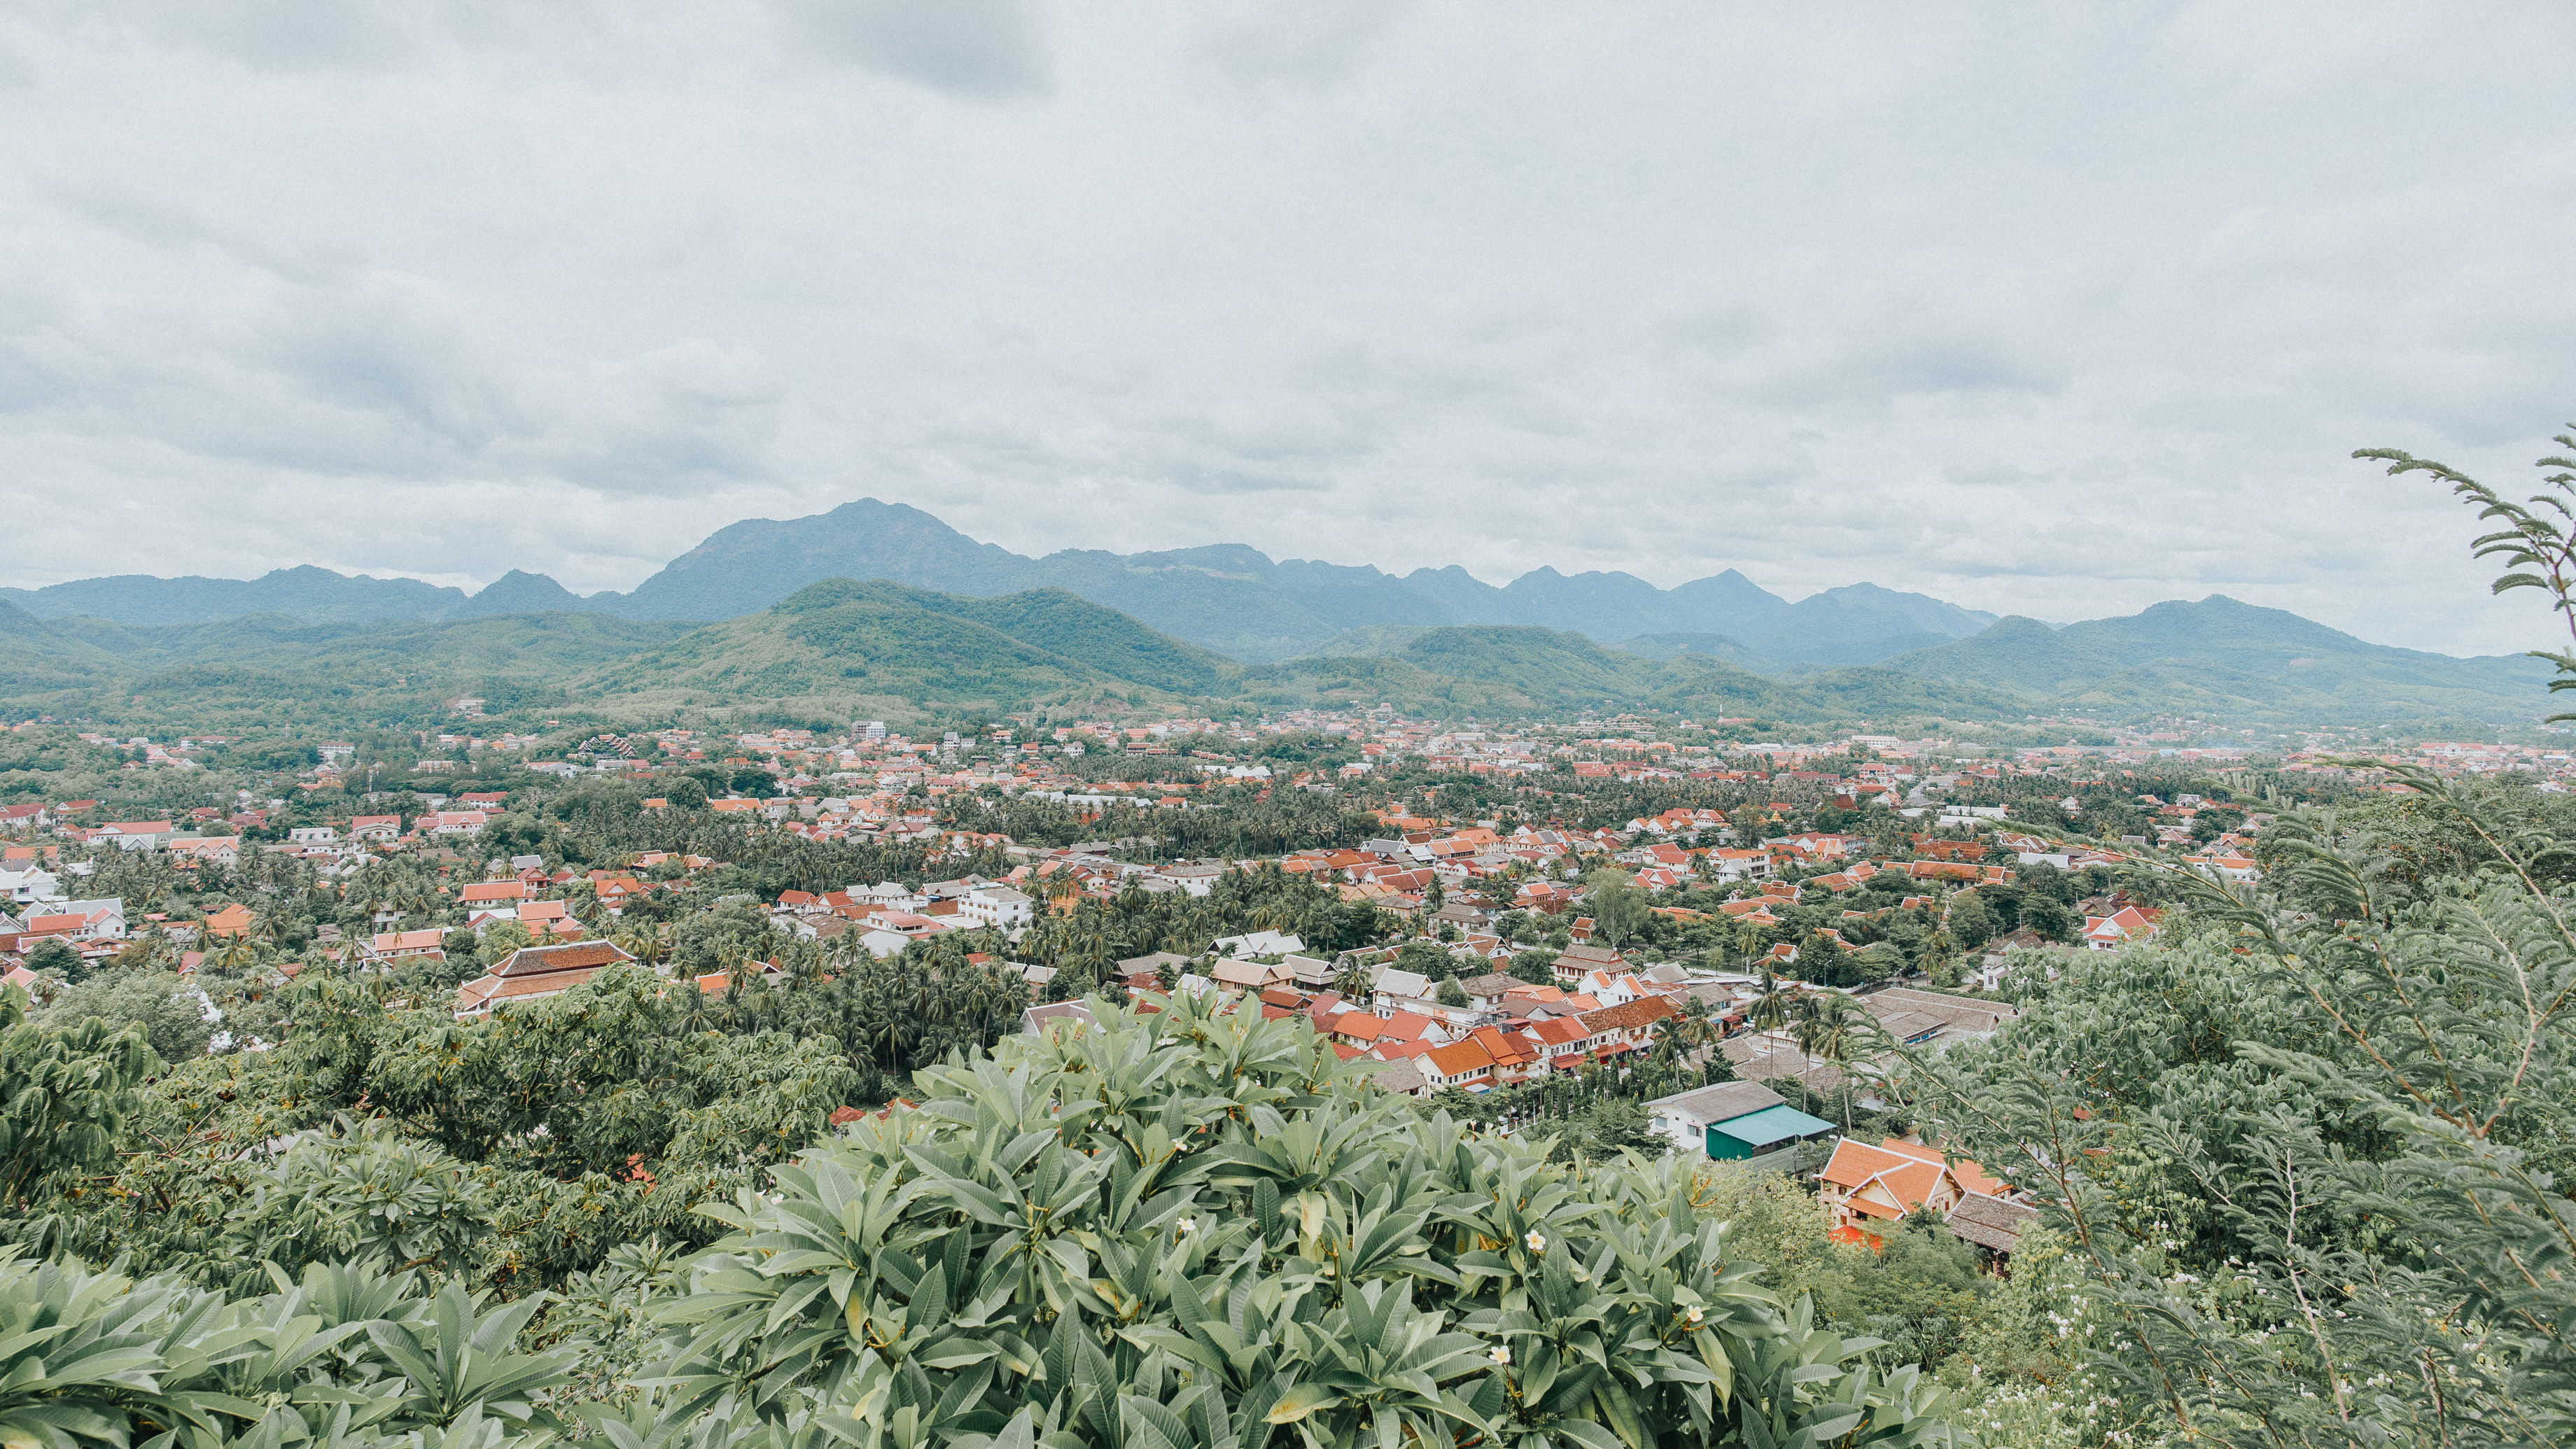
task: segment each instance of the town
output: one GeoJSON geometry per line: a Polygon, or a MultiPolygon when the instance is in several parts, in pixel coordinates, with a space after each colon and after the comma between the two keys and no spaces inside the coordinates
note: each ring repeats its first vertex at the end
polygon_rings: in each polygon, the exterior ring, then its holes
{"type": "MultiPolygon", "coordinates": [[[[2312,746],[2265,758],[2189,730],[2004,749],[1859,733],[1792,743],[1746,737],[1746,723],[1626,716],[1462,727],[1372,710],[1284,712],[1275,718],[975,724],[916,737],[873,720],[827,729],[473,732],[485,702],[455,699],[456,729],[362,742],[112,738],[31,721],[14,734],[97,755],[127,799],[182,800],[200,780],[268,768],[229,800],[141,817],[123,801],[54,798],[0,805],[0,967],[41,1013],[161,994],[149,1011],[165,1055],[270,1048],[298,977],[316,971],[401,983],[411,1006],[477,1022],[567,995],[616,970],[644,970],[737,1011],[829,980],[860,958],[979,984],[980,1031],[1080,1032],[1103,1002],[1151,1014],[1178,998],[1307,1029],[1372,1086],[1503,1134],[1568,1134],[1594,1150],[1645,1149],[1789,1174],[1839,1235],[1930,1211],[1991,1254],[2008,1255],[2033,1210],[1971,1162],[1950,1163],[1911,1126],[1900,1088],[1906,1056],[1991,1038],[2017,1015],[2014,973],[2054,975],[2058,958],[2157,939],[2182,877],[2252,883],[2283,786],[2350,796],[2394,788],[2381,768],[2312,746]]],[[[2561,791],[2566,751],[2431,742],[2388,757],[2464,776],[2508,772],[2561,791]]],[[[879,1110],[953,1032],[916,1020],[887,1048],[851,1044],[874,1087],[841,1111],[879,1110]]]]}

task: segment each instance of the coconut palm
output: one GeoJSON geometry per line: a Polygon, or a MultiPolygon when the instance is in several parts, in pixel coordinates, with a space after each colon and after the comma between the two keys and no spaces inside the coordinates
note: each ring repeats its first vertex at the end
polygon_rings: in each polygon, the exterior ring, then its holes
{"type": "Polygon", "coordinates": [[[1761,972],[1759,986],[1748,1015],[1749,1023],[1759,1030],[1773,1030],[1787,1024],[1796,1013],[1797,992],[1793,983],[1783,983],[1766,965],[1761,972]]]}
{"type": "Polygon", "coordinates": [[[1852,1131],[1852,1065],[1878,1053],[1888,1045],[1886,1034],[1875,1017],[1855,999],[1834,991],[1811,996],[1802,1006],[1794,1032],[1803,1055],[1819,1057],[1834,1065],[1843,1077],[1844,1121],[1847,1135],[1852,1131]]]}
{"type": "Polygon", "coordinates": [[[1681,1003],[1681,1017],[1670,1023],[1664,1035],[1682,1053],[1697,1053],[1716,1044],[1722,1037],[1723,1031],[1720,1019],[1707,1001],[1696,996],[1683,996],[1681,1003]]]}
{"type": "Polygon", "coordinates": [[[1764,935],[1763,928],[1751,921],[1739,919],[1735,924],[1736,943],[1742,955],[1748,963],[1752,962],[1762,950],[1764,935]]]}

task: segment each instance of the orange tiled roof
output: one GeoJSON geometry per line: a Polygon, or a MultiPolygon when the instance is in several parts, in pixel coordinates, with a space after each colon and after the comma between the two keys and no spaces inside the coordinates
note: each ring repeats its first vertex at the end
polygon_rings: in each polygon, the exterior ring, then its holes
{"type": "Polygon", "coordinates": [[[1847,1188],[1857,1188],[1882,1171],[1904,1165],[1907,1159],[1902,1155],[1847,1139],[1838,1142],[1832,1158],[1818,1175],[1821,1180],[1847,1188]]]}
{"type": "Polygon", "coordinates": [[[1985,1196],[2003,1196],[2011,1190],[2008,1185],[1988,1175],[1978,1163],[1967,1159],[1949,1161],[1941,1149],[1888,1137],[1883,1141],[1880,1150],[1936,1164],[1945,1165],[1965,1190],[1985,1196]]]}
{"type": "Polygon", "coordinates": [[[1428,1061],[1442,1077],[1457,1076],[1491,1068],[1495,1064],[1493,1058],[1472,1039],[1432,1048],[1427,1054],[1428,1061]]]}

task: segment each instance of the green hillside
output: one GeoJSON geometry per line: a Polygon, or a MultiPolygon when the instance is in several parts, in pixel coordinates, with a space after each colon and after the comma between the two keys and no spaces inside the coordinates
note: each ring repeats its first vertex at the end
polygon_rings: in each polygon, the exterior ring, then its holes
{"type": "Polygon", "coordinates": [[[620,659],[673,636],[686,626],[628,621],[596,614],[522,614],[473,619],[451,623],[307,624],[283,615],[255,615],[215,622],[131,629],[92,620],[55,621],[56,631],[74,630],[98,649],[128,663],[219,665],[339,676],[431,676],[564,677],[620,659]]]}
{"type": "Polygon", "coordinates": [[[984,624],[1018,640],[1117,679],[1175,692],[1204,693],[1218,689],[1240,669],[1224,656],[1155,631],[1127,615],[1054,587],[991,598],[963,598],[916,589],[895,589],[903,600],[916,606],[984,624]]]}
{"type": "Polygon", "coordinates": [[[1303,659],[1344,656],[1361,657],[1388,657],[1396,654],[1437,625],[1369,624],[1347,630],[1296,656],[1303,659]]]}
{"type": "Polygon", "coordinates": [[[7,679],[10,694],[37,693],[80,686],[114,664],[113,657],[81,637],[56,629],[9,602],[0,599],[0,678],[7,679]]]}
{"type": "Polygon", "coordinates": [[[1544,708],[1538,700],[1507,687],[1432,674],[1405,660],[1382,656],[1336,655],[1298,658],[1247,669],[1237,687],[1246,701],[1267,709],[1361,707],[1389,704],[1407,712],[1438,717],[1485,717],[1535,713],[1544,708]]]}
{"type": "Polygon", "coordinates": [[[756,706],[909,719],[953,711],[1009,711],[1056,702],[1231,697],[1240,666],[1058,589],[963,599],[890,584],[835,579],[812,585],[767,611],[715,625],[633,621],[595,613],[521,614],[438,623],[311,624],[278,614],[140,628],[81,618],[41,621],[0,601],[0,674],[0,710],[145,728],[342,728],[441,721],[458,695],[481,695],[492,709],[643,718],[683,706],[756,706]]]}
{"type": "MultiPolygon", "coordinates": [[[[2166,711],[2229,720],[2369,723],[2460,716],[2527,723],[2545,712],[2546,664],[2520,656],[2463,659],[2372,644],[2293,614],[2214,595],[2196,603],[2167,601],[2133,616],[2072,624],[2060,631],[2024,618],[2003,619],[1979,635],[1891,657],[1876,672],[1891,671],[2017,700],[2025,711],[2076,710],[2123,718],[2166,711]]],[[[1812,689],[1833,675],[1804,681],[1812,689]]]]}
{"type": "Polygon", "coordinates": [[[1948,685],[1878,669],[1844,670],[1797,684],[1772,680],[1707,653],[1677,653],[1661,659],[1599,645],[1579,634],[1524,626],[1454,626],[1411,631],[1354,631],[1338,641],[1351,652],[1301,658],[1246,671],[1244,687],[1265,704],[1387,703],[1428,713],[1529,714],[1588,708],[1644,708],[1701,716],[1727,715],[1800,720],[1936,715],[1962,717],[2021,712],[2012,700],[1978,688],[1948,685]]]}
{"type": "Polygon", "coordinates": [[[1610,643],[1609,647],[1648,658],[1661,660],[1688,654],[1704,655],[1724,660],[1761,674],[1770,675],[1782,672],[1782,663],[1728,636],[1704,633],[1677,632],[1639,635],[1610,643]]]}
{"type": "Polygon", "coordinates": [[[1338,634],[1321,653],[1247,667],[1057,587],[972,599],[891,583],[826,579],[759,613],[708,625],[637,621],[596,613],[528,613],[442,622],[308,623],[281,614],[155,626],[34,617],[0,600],[0,711],[147,729],[420,727],[449,717],[448,700],[480,695],[494,713],[646,720],[689,708],[752,708],[809,717],[921,718],[966,713],[1184,708],[1211,711],[1384,704],[1431,717],[1507,717],[1628,708],[1803,722],[2004,719],[2072,711],[2132,720],[2163,712],[2245,722],[2530,721],[2545,710],[2546,666],[2523,658],[2458,659],[2374,645],[2289,614],[2218,597],[2057,629],[2019,618],[1875,665],[1761,674],[1737,661],[1750,653],[1721,636],[1665,634],[1607,648],[1578,633],[1521,625],[1369,625],[1338,634]]]}
{"type": "Polygon", "coordinates": [[[310,624],[284,615],[252,615],[206,623],[130,627],[80,616],[39,622],[22,614],[0,626],[0,711],[156,729],[343,728],[375,724],[415,726],[448,716],[446,702],[464,694],[485,697],[495,708],[561,708],[574,704],[573,681],[586,673],[669,638],[683,626],[634,622],[594,615],[516,615],[450,623],[310,624]]]}
{"type": "Polygon", "coordinates": [[[1229,662],[1059,590],[1041,590],[994,599],[958,598],[892,584],[834,579],[811,585],[762,613],[703,627],[588,675],[577,686],[587,694],[631,709],[758,701],[825,714],[898,704],[917,710],[1006,711],[1136,690],[1160,694],[1220,689],[1237,671],[1229,662]]]}

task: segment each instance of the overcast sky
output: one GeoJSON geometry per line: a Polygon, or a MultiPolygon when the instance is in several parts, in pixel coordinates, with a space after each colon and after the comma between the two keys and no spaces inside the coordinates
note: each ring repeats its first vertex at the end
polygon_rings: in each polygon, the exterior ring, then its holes
{"type": "Polygon", "coordinates": [[[2487,653],[2551,642],[2538,603],[2487,603],[2467,509],[2347,458],[2355,446],[2406,446],[2521,487],[2576,401],[2576,8],[2547,4],[1942,6],[867,3],[821,0],[693,4],[19,0],[0,21],[0,582],[29,585],[118,571],[248,576],[296,562],[472,586],[520,566],[586,590],[629,587],[727,521],[809,514],[862,495],[910,503],[1019,552],[1218,543],[1397,570],[1456,562],[1497,583],[1533,567],[1626,569],[1665,586],[1733,566],[1786,597],[1861,580],[2064,622],[2219,591],[2412,647],[2487,653]]]}

